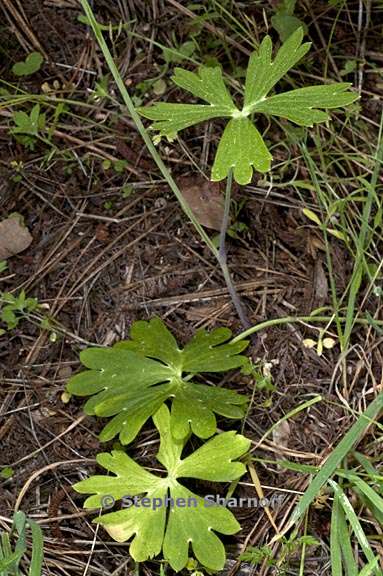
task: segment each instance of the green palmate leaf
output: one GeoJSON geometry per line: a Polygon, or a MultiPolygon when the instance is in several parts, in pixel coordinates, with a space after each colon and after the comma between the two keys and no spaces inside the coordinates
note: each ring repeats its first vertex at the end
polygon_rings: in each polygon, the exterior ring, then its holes
{"type": "Polygon", "coordinates": [[[279,50],[274,60],[272,60],[272,42],[270,37],[266,36],[263,40],[258,51],[253,53],[250,57],[246,77],[244,104],[245,108],[251,109],[256,103],[265,98],[270,91],[285,74],[310,50],[311,43],[309,42],[302,44],[303,36],[303,31],[300,27],[296,32],[292,34],[279,50]]]}
{"type": "Polygon", "coordinates": [[[204,100],[213,106],[225,107],[229,116],[238,109],[235,105],[223,79],[221,68],[217,67],[201,67],[197,74],[180,68],[176,68],[173,78],[174,83],[180,87],[190,92],[195,96],[204,100]]]}
{"type": "Polygon", "coordinates": [[[271,37],[265,37],[258,49],[250,57],[246,75],[243,106],[242,111],[236,107],[224,82],[221,69],[217,67],[212,68],[201,67],[197,74],[176,67],[173,80],[176,85],[188,91],[209,104],[183,104],[161,103],[139,109],[140,114],[154,122],[152,127],[163,136],[173,139],[178,131],[204,121],[219,117],[230,118],[219,144],[212,172],[212,180],[223,180],[232,168],[235,180],[242,185],[251,182],[253,170],[264,172],[270,169],[272,158],[261,135],[248,118],[255,113],[279,116],[302,126],[309,126],[328,119],[328,114],[323,110],[346,106],[358,98],[358,95],[347,91],[350,85],[345,83],[303,88],[276,95],[268,96],[275,86],[285,75],[309,50],[311,42],[303,43],[303,31],[301,27],[288,36],[273,59],[271,37]]]}
{"type": "Polygon", "coordinates": [[[254,125],[248,118],[243,117],[236,119],[231,119],[226,127],[218,147],[217,152],[212,170],[211,179],[214,181],[219,181],[227,177],[230,170],[233,169],[234,178],[240,184],[246,184],[251,180],[253,167],[258,171],[263,173],[270,169],[272,157],[266,146],[262,137],[254,125]]]}
{"type": "Polygon", "coordinates": [[[98,517],[95,522],[101,524],[117,542],[124,542],[134,537],[130,546],[130,554],[138,563],[158,555],[163,550],[164,557],[177,572],[186,566],[191,548],[201,564],[212,570],[221,570],[225,562],[225,553],[223,544],[215,533],[233,534],[239,530],[240,526],[230,511],[223,507],[215,505],[195,494],[178,482],[178,478],[185,477],[215,481],[230,482],[239,478],[245,473],[245,465],[235,460],[247,452],[251,441],[233,432],[227,432],[213,438],[185,459],[180,458],[185,442],[175,440],[170,433],[171,416],[167,407],[162,405],[153,419],[160,434],[161,442],[157,457],[168,473],[165,477],[156,476],[140,466],[122,451],[114,451],[110,454],[100,454],[97,458],[98,463],[112,474],[105,476],[93,476],[74,485],[74,489],[83,494],[91,494],[84,503],[85,508],[101,507],[105,499],[122,500],[122,504],[130,502],[130,507],[98,517]]]}
{"type": "Polygon", "coordinates": [[[143,109],[146,112],[141,111],[142,115],[149,119],[154,120],[153,129],[158,130],[161,136],[167,136],[170,140],[175,136],[178,131],[204,121],[220,117],[229,116],[226,112],[226,108],[219,106],[184,104],[159,103],[151,108],[143,109]]]}
{"type": "Polygon", "coordinates": [[[176,438],[184,439],[191,431],[202,438],[207,438],[216,432],[216,421],[214,413],[230,418],[241,418],[244,414],[246,398],[231,390],[195,383],[190,378],[198,372],[219,372],[243,366],[248,362],[247,358],[239,354],[247,347],[247,342],[227,343],[232,332],[225,328],[218,328],[209,333],[203,330],[199,331],[183,349],[179,348],[175,339],[160,319],[156,318],[148,322],[142,321],[135,322],[132,327],[130,340],[120,342],[108,349],[89,348],[81,353],[80,358],[87,370],[72,377],[68,383],[68,393],[82,396],[91,396],[84,406],[87,414],[113,418],[106,426],[100,436],[100,440],[107,441],[119,434],[122,444],[131,442],[149,417],[154,414],[166,400],[172,399],[171,418],[171,431],[176,438]]]}
{"type": "Polygon", "coordinates": [[[159,131],[161,135],[170,137],[182,129],[207,120],[218,117],[230,117],[234,111],[238,111],[224,83],[221,69],[217,67],[211,68],[200,68],[198,74],[178,68],[175,69],[175,73],[172,79],[175,84],[191,93],[198,98],[207,101],[209,105],[159,103],[149,108],[140,108],[140,113],[147,118],[154,120],[153,128],[159,131]]]}
{"type": "Polygon", "coordinates": [[[253,108],[254,112],[261,112],[285,118],[299,125],[306,126],[313,126],[313,124],[328,120],[329,115],[322,110],[318,110],[318,108],[334,108],[348,105],[355,100],[355,94],[347,91],[350,86],[350,83],[337,83],[339,84],[315,86],[294,90],[268,98],[261,102],[255,104],[253,108]]]}

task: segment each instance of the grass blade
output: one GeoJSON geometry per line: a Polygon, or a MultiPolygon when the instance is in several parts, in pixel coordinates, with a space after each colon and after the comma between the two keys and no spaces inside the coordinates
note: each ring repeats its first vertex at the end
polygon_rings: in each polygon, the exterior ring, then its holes
{"type": "Polygon", "coordinates": [[[358,576],[370,576],[376,567],[378,563],[379,559],[376,557],[374,560],[374,561],[368,563],[361,571],[358,576]]]}
{"type": "Polygon", "coordinates": [[[331,521],[330,544],[331,571],[332,576],[343,576],[341,549],[339,537],[339,523],[341,510],[339,502],[339,498],[335,495],[332,510],[331,521]]]}
{"type": "Polygon", "coordinates": [[[373,514],[377,521],[381,524],[383,523],[383,498],[379,495],[377,491],[375,490],[361,478],[355,474],[349,473],[340,473],[339,475],[348,479],[352,483],[355,488],[355,492],[360,496],[360,498],[370,510],[373,514]]]}
{"type": "Polygon", "coordinates": [[[22,556],[22,553],[20,552],[15,551],[15,552],[1,560],[0,561],[0,575],[2,576],[6,576],[10,574],[9,570],[15,568],[15,565],[18,563],[22,556]]]}
{"type": "Polygon", "coordinates": [[[316,497],[322,487],[334,473],[341,462],[357,443],[367,428],[383,409],[383,393],[380,393],[370,404],[363,414],[362,413],[327,459],[312,481],[294,510],[292,517],[288,525],[290,527],[300,519],[316,497]]]}
{"type": "MultiPolygon", "coordinates": [[[[358,541],[367,559],[370,563],[375,561],[376,558],[371,548],[367,538],[358,518],[350,502],[340,486],[334,480],[329,480],[329,482],[339,500],[340,503],[358,541]]],[[[374,574],[377,576],[382,576],[383,572],[378,567],[374,569],[374,574]]]]}
{"type": "Polygon", "coordinates": [[[340,542],[342,555],[343,559],[343,563],[347,576],[357,576],[358,572],[358,568],[354,556],[351,541],[349,530],[347,524],[345,515],[343,509],[341,508],[338,496],[334,495],[338,502],[339,518],[338,526],[339,534],[338,538],[340,542]]]}
{"type": "Polygon", "coordinates": [[[361,227],[357,241],[357,252],[353,270],[348,299],[346,315],[347,319],[343,335],[345,348],[347,347],[355,321],[355,311],[356,303],[365,267],[365,255],[368,247],[371,241],[370,224],[374,201],[376,194],[375,190],[381,169],[383,154],[383,140],[382,136],[383,120],[383,112],[381,118],[378,142],[375,159],[375,164],[370,183],[366,183],[367,193],[367,199],[363,210],[361,227]]]}
{"type": "Polygon", "coordinates": [[[169,171],[160,157],[138,114],[127,90],[123,80],[115,63],[102,33],[102,29],[98,23],[89,4],[88,0],[80,0],[84,11],[109,68],[119,90],[125,105],[143,140],[147,148],[172,191],[175,195],[182,208],[202,239],[216,257],[218,253],[216,247],[197,220],[169,171]]]}
{"type": "Polygon", "coordinates": [[[29,570],[29,576],[41,576],[41,572],[43,560],[43,536],[42,531],[39,525],[35,522],[31,520],[27,520],[29,525],[32,533],[32,555],[31,564],[29,570]]]}

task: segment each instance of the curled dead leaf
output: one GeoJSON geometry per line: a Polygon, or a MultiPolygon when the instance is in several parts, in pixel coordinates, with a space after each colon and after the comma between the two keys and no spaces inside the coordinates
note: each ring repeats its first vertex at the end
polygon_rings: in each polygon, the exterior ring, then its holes
{"type": "Polygon", "coordinates": [[[199,177],[183,177],[179,179],[178,183],[183,196],[189,205],[196,218],[201,225],[211,229],[219,231],[223,220],[224,208],[223,194],[219,183],[209,181],[201,176],[199,177]]]}
{"type": "Polygon", "coordinates": [[[0,260],[4,260],[25,250],[31,243],[33,239],[30,233],[23,223],[21,215],[15,214],[0,222],[0,260]]]}
{"type": "Polygon", "coordinates": [[[328,282],[326,274],[321,260],[317,258],[315,263],[314,282],[313,281],[314,296],[317,307],[320,307],[324,305],[328,298],[328,282]]]}
{"type": "Polygon", "coordinates": [[[287,448],[289,440],[290,434],[290,426],[288,420],[282,420],[273,430],[272,434],[273,438],[273,442],[277,445],[282,448],[287,448]]]}

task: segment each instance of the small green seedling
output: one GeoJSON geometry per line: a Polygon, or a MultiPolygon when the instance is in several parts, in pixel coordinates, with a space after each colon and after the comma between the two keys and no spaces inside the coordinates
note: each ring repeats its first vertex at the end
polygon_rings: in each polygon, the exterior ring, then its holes
{"type": "Polygon", "coordinates": [[[14,111],[12,117],[14,124],[10,131],[16,138],[19,141],[28,148],[32,150],[34,149],[36,142],[36,138],[42,139],[39,133],[44,130],[46,121],[45,114],[46,113],[40,112],[40,104],[35,104],[28,115],[25,111],[14,111]]]}
{"type": "Polygon", "coordinates": [[[246,203],[246,199],[242,199],[238,202],[231,200],[232,212],[232,219],[231,223],[228,227],[227,231],[227,235],[235,239],[239,239],[244,233],[248,231],[248,227],[245,223],[240,220],[240,214],[246,203]]]}
{"type": "Polygon", "coordinates": [[[123,173],[128,165],[127,161],[123,159],[119,159],[113,162],[109,159],[105,159],[102,163],[102,166],[104,170],[109,170],[111,167],[117,173],[123,173]]]}
{"type": "Polygon", "coordinates": [[[38,52],[32,52],[27,56],[25,60],[15,63],[12,68],[12,72],[17,76],[28,76],[33,74],[40,69],[43,62],[43,56],[38,52]]]}
{"type": "MultiPolygon", "coordinates": [[[[18,326],[19,322],[38,307],[38,300],[35,298],[27,298],[23,289],[19,294],[15,296],[8,292],[0,292],[0,321],[6,325],[7,330],[12,330],[18,326]]],[[[0,335],[5,333],[5,330],[0,328],[0,335]]]]}
{"type": "Polygon", "coordinates": [[[26,573],[20,569],[20,564],[23,557],[27,551],[27,545],[26,541],[27,535],[27,531],[31,531],[32,541],[32,554],[28,572],[29,576],[41,576],[43,557],[43,535],[40,527],[36,522],[26,517],[23,511],[19,511],[14,514],[12,530],[16,537],[16,542],[13,547],[9,532],[0,532],[0,576],[21,576],[26,573]]]}
{"type": "Polygon", "coordinates": [[[122,187],[121,192],[122,197],[125,199],[131,196],[134,192],[134,186],[131,184],[127,184],[122,187]]]}
{"type": "Polygon", "coordinates": [[[269,36],[265,37],[258,50],[251,54],[247,70],[243,106],[241,110],[236,106],[224,82],[220,67],[202,67],[195,73],[176,67],[173,82],[178,86],[190,92],[197,98],[204,100],[209,105],[199,104],[190,104],[158,103],[152,106],[139,108],[139,112],[145,117],[154,121],[153,128],[159,131],[159,135],[174,139],[178,131],[213,118],[225,117],[230,119],[220,140],[212,169],[211,180],[216,181],[224,180],[232,169],[236,181],[243,186],[251,181],[253,169],[263,173],[270,169],[272,157],[259,131],[251,120],[254,114],[262,114],[284,118],[302,126],[311,126],[329,119],[328,113],[323,110],[347,106],[357,99],[358,95],[348,91],[350,83],[339,83],[306,87],[274,95],[269,95],[272,89],[286,74],[310,50],[311,42],[302,43],[304,31],[300,27],[285,41],[272,61],[272,42],[269,36]]]}
{"type": "Polygon", "coordinates": [[[208,438],[216,432],[216,419],[214,413],[230,418],[243,418],[248,400],[234,391],[198,383],[193,380],[201,372],[221,372],[245,366],[248,362],[248,358],[240,354],[247,346],[248,342],[243,340],[233,344],[229,342],[231,331],[226,328],[218,328],[209,333],[204,330],[199,330],[183,349],[179,348],[175,339],[160,319],[155,318],[149,321],[136,321],[132,326],[129,340],[119,342],[111,348],[89,348],[80,353],[80,360],[89,369],[74,376],[68,381],[67,390],[71,395],[92,396],[85,404],[85,412],[90,415],[113,418],[102,431],[100,437],[102,441],[109,441],[118,434],[122,444],[130,443],[136,436],[146,421],[169,399],[172,404],[170,422],[172,433],[176,439],[185,439],[191,431],[201,438],[208,438]]]}
{"type": "Polygon", "coordinates": [[[31,110],[29,115],[23,111],[15,111],[12,117],[15,125],[12,129],[12,134],[26,134],[34,136],[38,136],[39,130],[43,129],[45,125],[45,114],[40,112],[40,104],[35,104],[31,110]]]}
{"type": "Polygon", "coordinates": [[[4,480],[7,480],[13,477],[14,471],[12,468],[12,467],[7,466],[0,469],[0,478],[4,480]]]}
{"type": "Polygon", "coordinates": [[[187,59],[191,58],[194,54],[196,50],[196,43],[192,40],[188,40],[175,48],[162,47],[162,56],[166,63],[168,65],[182,62],[187,59]]]}
{"type": "Polygon", "coordinates": [[[271,547],[267,545],[258,547],[249,547],[239,556],[239,560],[249,563],[254,567],[264,563],[268,566],[272,566],[277,563],[273,557],[273,551],[271,547]]]}
{"type": "Polygon", "coordinates": [[[273,566],[277,568],[276,573],[283,575],[287,574],[289,569],[290,560],[293,555],[299,554],[302,547],[315,546],[319,546],[320,542],[310,535],[306,535],[298,537],[296,533],[294,533],[288,538],[282,536],[280,539],[281,549],[278,554],[278,558],[274,558],[271,546],[266,545],[259,547],[248,547],[245,552],[240,555],[240,560],[250,563],[253,566],[257,566],[265,562],[267,566],[273,566]]]}
{"type": "Polygon", "coordinates": [[[275,11],[275,14],[271,18],[271,22],[273,27],[278,33],[281,40],[286,41],[291,34],[301,27],[305,29],[304,23],[294,15],[296,0],[281,0],[275,11]]]}
{"type": "Polygon", "coordinates": [[[171,434],[171,417],[168,409],[164,404],[152,418],[160,436],[160,445],[157,458],[167,471],[167,476],[157,476],[141,467],[124,452],[119,450],[98,455],[97,462],[111,474],[103,476],[93,476],[74,485],[75,490],[83,494],[91,494],[84,503],[84,508],[99,508],[107,503],[121,500],[124,507],[124,497],[129,497],[131,506],[98,517],[94,522],[101,524],[115,541],[124,542],[134,536],[129,552],[135,561],[142,562],[159,554],[162,549],[164,558],[174,570],[179,571],[187,565],[190,547],[199,563],[211,570],[221,570],[225,563],[225,549],[216,532],[228,535],[239,532],[240,526],[230,510],[198,496],[180,483],[179,478],[191,478],[214,482],[231,482],[240,478],[246,471],[245,465],[237,460],[249,450],[250,440],[232,431],[222,433],[211,439],[183,460],[181,456],[187,439],[177,440],[171,434]],[[141,499],[132,500],[135,496],[144,495],[141,499]]]}

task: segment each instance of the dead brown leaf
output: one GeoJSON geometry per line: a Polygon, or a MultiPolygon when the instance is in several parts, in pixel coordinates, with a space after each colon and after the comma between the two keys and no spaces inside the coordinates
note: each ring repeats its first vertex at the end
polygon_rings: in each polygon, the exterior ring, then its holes
{"type": "Polygon", "coordinates": [[[212,182],[207,180],[202,177],[182,177],[178,182],[180,189],[185,199],[189,205],[199,223],[203,226],[219,231],[221,227],[224,211],[224,207],[223,194],[219,183],[212,182]]]}
{"type": "Polygon", "coordinates": [[[0,260],[4,260],[25,250],[31,243],[33,239],[30,233],[23,223],[21,216],[16,214],[0,222],[0,260]]]}
{"type": "Polygon", "coordinates": [[[109,241],[110,236],[109,231],[106,225],[102,224],[98,224],[96,228],[95,233],[96,239],[104,243],[109,241]]]}
{"type": "Polygon", "coordinates": [[[328,282],[326,274],[322,264],[321,260],[317,258],[315,262],[314,279],[314,293],[315,303],[316,307],[321,307],[327,302],[328,298],[328,282]]]}
{"type": "Polygon", "coordinates": [[[273,430],[272,437],[273,435],[273,442],[277,445],[282,448],[287,448],[290,436],[290,426],[287,420],[282,420],[273,430]]]}

